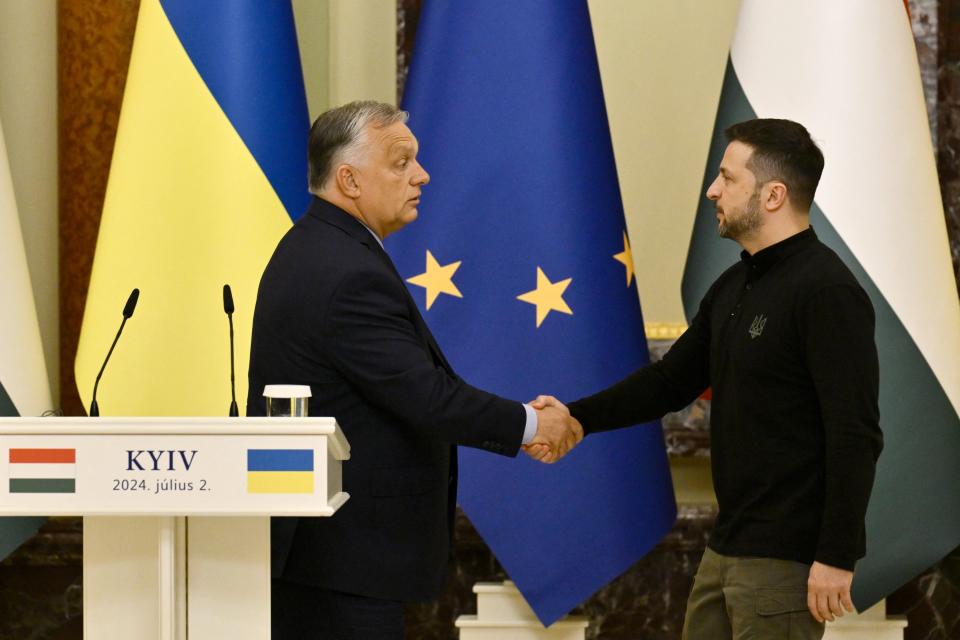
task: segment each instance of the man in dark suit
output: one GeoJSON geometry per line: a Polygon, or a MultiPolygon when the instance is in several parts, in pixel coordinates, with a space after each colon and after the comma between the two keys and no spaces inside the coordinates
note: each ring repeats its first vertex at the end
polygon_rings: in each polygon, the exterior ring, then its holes
{"type": "Polygon", "coordinates": [[[255,311],[249,376],[248,415],[264,415],[263,386],[272,383],[303,384],[311,387],[310,415],[335,416],[351,445],[351,458],[344,466],[344,487],[352,497],[333,518],[274,520],[273,638],[402,639],[402,601],[434,599],[441,590],[448,558],[456,494],[456,444],[514,457],[522,446],[536,447],[539,456],[552,460],[565,454],[582,436],[578,424],[556,408],[538,410],[470,386],[453,372],[383,247],[382,238],[415,220],[422,189],[430,177],[416,159],[419,144],[405,123],[406,113],[384,104],[358,101],[323,113],[312,126],[309,144],[310,184],[315,197],[309,210],[281,240],[262,277],[255,311]],[[285,526],[290,535],[281,540],[285,526]]]}

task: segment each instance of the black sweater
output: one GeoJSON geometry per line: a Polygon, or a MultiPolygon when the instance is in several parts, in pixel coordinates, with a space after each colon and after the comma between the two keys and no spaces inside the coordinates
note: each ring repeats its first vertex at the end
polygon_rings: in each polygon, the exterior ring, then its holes
{"type": "Polygon", "coordinates": [[[874,337],[874,314],[870,300],[843,262],[808,229],[751,256],[746,253],[711,286],[690,326],[661,361],[638,370],[610,388],[568,405],[588,433],[618,428],[648,421],[684,407],[710,386],[712,390],[711,430],[712,472],[719,505],[718,519],[708,546],[724,555],[770,557],[810,563],[814,560],[850,571],[865,552],[864,517],[882,444],[878,405],[878,361],[874,337]]]}

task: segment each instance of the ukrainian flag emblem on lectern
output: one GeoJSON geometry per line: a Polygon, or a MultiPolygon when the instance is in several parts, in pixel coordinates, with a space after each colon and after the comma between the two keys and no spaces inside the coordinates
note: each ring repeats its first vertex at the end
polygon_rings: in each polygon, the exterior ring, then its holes
{"type": "Polygon", "coordinates": [[[314,451],[310,449],[248,449],[247,454],[247,483],[248,493],[314,493],[314,451]]]}

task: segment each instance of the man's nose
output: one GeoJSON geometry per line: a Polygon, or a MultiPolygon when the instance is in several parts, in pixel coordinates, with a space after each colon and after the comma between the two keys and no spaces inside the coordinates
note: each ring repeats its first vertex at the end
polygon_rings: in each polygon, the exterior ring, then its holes
{"type": "Polygon", "coordinates": [[[422,165],[418,162],[417,164],[418,172],[414,174],[413,183],[417,185],[423,185],[427,184],[431,180],[429,175],[422,165]]]}
{"type": "Polygon", "coordinates": [[[720,196],[720,191],[718,183],[719,181],[719,177],[713,181],[709,187],[706,192],[706,197],[711,200],[717,200],[720,196]]]}

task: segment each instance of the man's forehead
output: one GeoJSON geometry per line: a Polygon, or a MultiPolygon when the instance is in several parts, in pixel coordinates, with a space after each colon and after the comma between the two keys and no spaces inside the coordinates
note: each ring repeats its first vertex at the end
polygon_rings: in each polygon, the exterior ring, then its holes
{"type": "Polygon", "coordinates": [[[729,142],[724,155],[724,159],[730,159],[740,161],[745,163],[749,159],[753,152],[753,147],[737,140],[729,142]]]}
{"type": "Polygon", "coordinates": [[[388,149],[396,147],[416,147],[417,143],[416,138],[410,130],[404,123],[399,122],[386,127],[374,129],[374,139],[379,143],[388,149]]]}
{"type": "Polygon", "coordinates": [[[754,148],[741,142],[734,140],[728,144],[720,165],[721,170],[734,171],[745,168],[752,154],[754,148]]]}

